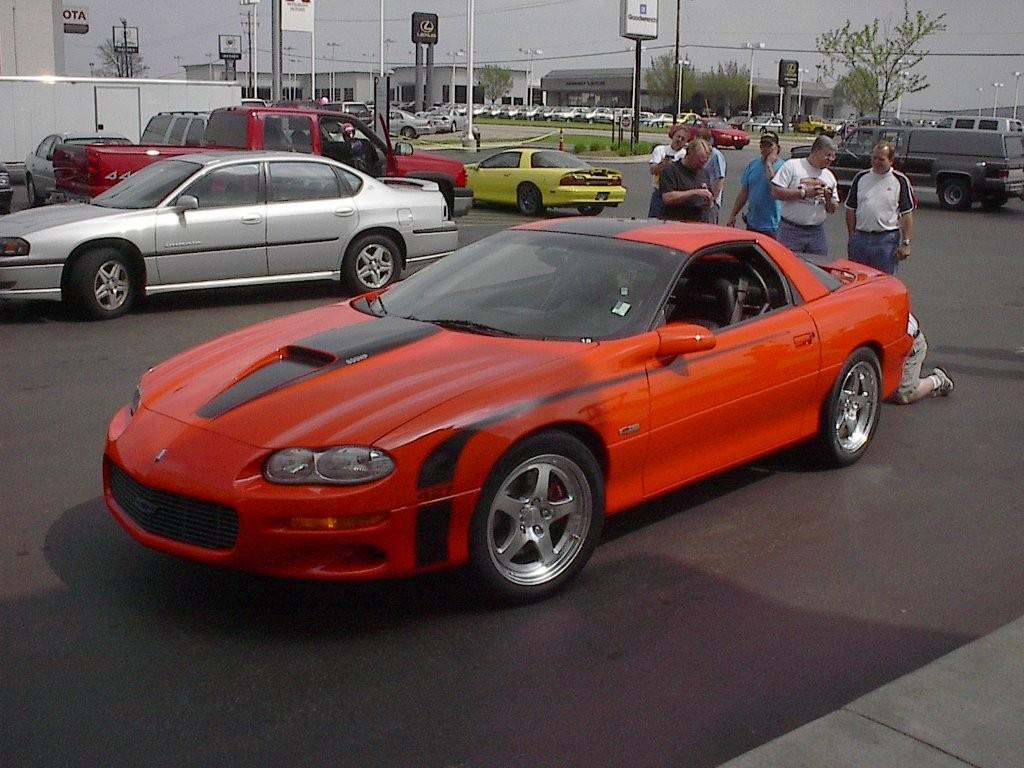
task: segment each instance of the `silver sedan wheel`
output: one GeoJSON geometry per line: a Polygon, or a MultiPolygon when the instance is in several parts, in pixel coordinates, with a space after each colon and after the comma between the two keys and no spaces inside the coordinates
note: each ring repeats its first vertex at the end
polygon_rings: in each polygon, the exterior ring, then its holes
{"type": "Polygon", "coordinates": [[[96,301],[101,308],[106,311],[118,310],[126,302],[130,289],[130,277],[126,268],[120,261],[112,259],[102,263],[96,272],[93,284],[93,289],[96,301]]]}
{"type": "Polygon", "coordinates": [[[511,583],[527,586],[544,584],[557,578],[574,562],[586,542],[594,514],[594,501],[586,473],[575,462],[563,456],[546,454],[526,460],[511,471],[501,483],[488,512],[487,525],[487,545],[490,558],[499,573],[511,583]]]}
{"type": "Polygon", "coordinates": [[[368,289],[376,289],[386,286],[392,281],[395,270],[395,257],[390,249],[379,243],[369,243],[356,254],[355,271],[360,283],[368,289]]]}
{"type": "Polygon", "coordinates": [[[880,397],[880,385],[875,369],[870,363],[861,360],[849,370],[843,382],[837,399],[833,422],[836,440],[842,450],[851,453],[859,451],[871,437],[878,412],[880,397]]]}

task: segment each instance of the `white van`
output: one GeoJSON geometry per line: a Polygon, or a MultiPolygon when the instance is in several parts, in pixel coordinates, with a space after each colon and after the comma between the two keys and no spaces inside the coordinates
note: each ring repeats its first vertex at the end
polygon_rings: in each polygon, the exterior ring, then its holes
{"type": "Polygon", "coordinates": [[[1024,132],[1024,122],[1018,119],[1003,117],[982,117],[961,116],[957,117],[948,117],[937,122],[936,127],[945,128],[991,130],[1005,132],[1024,132]]]}

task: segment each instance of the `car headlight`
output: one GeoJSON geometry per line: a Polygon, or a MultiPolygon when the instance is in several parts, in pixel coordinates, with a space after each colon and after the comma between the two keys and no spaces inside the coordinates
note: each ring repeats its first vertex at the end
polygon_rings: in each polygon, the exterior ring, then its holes
{"type": "Polygon", "coordinates": [[[277,451],[269,457],[264,466],[264,477],[270,482],[282,484],[328,484],[351,485],[373,482],[388,476],[395,470],[395,461],[387,454],[374,448],[363,446],[339,446],[319,451],[303,448],[290,448],[277,451]]]}
{"type": "Polygon", "coordinates": [[[7,256],[24,256],[29,254],[30,250],[30,244],[25,240],[21,238],[0,238],[0,255],[7,256]]]}

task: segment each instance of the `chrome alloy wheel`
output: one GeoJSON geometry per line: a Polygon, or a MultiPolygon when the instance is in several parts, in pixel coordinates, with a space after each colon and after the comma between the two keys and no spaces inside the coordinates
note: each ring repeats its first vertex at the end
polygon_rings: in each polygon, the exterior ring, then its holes
{"type": "Polygon", "coordinates": [[[102,263],[95,273],[93,288],[95,298],[99,306],[106,311],[118,310],[125,302],[130,292],[130,276],[127,269],[119,260],[112,259],[102,263]]]}
{"type": "Polygon", "coordinates": [[[854,453],[861,449],[870,438],[878,412],[880,397],[880,385],[875,369],[869,362],[859,361],[849,370],[843,382],[837,399],[833,422],[837,443],[843,451],[854,453]]]}
{"type": "Polygon", "coordinates": [[[395,257],[390,249],[379,243],[369,243],[357,253],[355,263],[355,271],[360,283],[368,289],[374,289],[387,286],[392,280],[395,270],[395,257]]]}
{"type": "Polygon", "coordinates": [[[569,567],[580,553],[587,538],[594,512],[594,501],[587,477],[582,468],[564,456],[546,454],[531,458],[513,469],[502,482],[490,506],[487,521],[487,547],[492,562],[503,577],[512,583],[527,586],[544,584],[555,579],[569,567]]]}

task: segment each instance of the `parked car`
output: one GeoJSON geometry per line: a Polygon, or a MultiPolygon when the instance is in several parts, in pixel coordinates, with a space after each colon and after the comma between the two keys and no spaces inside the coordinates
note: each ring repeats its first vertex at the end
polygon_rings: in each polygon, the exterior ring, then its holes
{"type": "MultiPolygon", "coordinates": [[[[382,292],[259,324],[185,352],[149,370],[108,428],[102,468],[105,502],[115,519],[138,543],[167,554],[220,567],[290,578],[348,580],[400,577],[466,565],[481,590],[516,604],[547,598],[578,575],[601,538],[604,520],[673,490],[792,445],[809,442],[820,464],[843,467],[862,459],[877,436],[883,400],[896,392],[908,347],[909,291],[899,279],[852,262],[804,262],[772,239],[740,230],[632,220],[577,219],[536,222],[485,238],[382,292]]],[[[820,483],[843,483],[830,473],[820,483]]]]}
{"type": "Polygon", "coordinates": [[[835,125],[820,118],[809,115],[797,115],[794,121],[794,132],[819,135],[835,136],[837,131],[835,125]]]}
{"type": "Polygon", "coordinates": [[[205,127],[210,116],[210,112],[188,111],[173,111],[171,112],[161,112],[151,117],[141,135],[140,144],[183,146],[202,146],[205,127]]]}
{"type": "Polygon", "coordinates": [[[621,172],[594,167],[574,155],[562,151],[542,149],[509,149],[466,167],[468,183],[473,185],[475,201],[514,205],[525,215],[533,216],[541,215],[547,207],[573,207],[585,215],[597,215],[606,207],[613,207],[625,201],[626,193],[621,172]]]}
{"type": "Polygon", "coordinates": [[[413,139],[421,135],[432,134],[435,130],[428,120],[418,117],[412,113],[392,108],[389,112],[389,134],[398,136],[413,139]]]}
{"type": "Polygon", "coordinates": [[[689,118],[682,123],[686,128],[688,141],[698,136],[705,130],[710,132],[713,145],[722,148],[730,147],[741,150],[751,142],[749,136],[745,131],[731,128],[723,118],[699,118],[695,117],[689,118]]]}
{"type": "Polygon", "coordinates": [[[540,105],[534,105],[530,106],[524,106],[521,111],[520,117],[521,119],[536,120],[541,110],[540,105]]]}
{"type": "Polygon", "coordinates": [[[416,115],[425,119],[430,123],[433,128],[435,133],[452,133],[465,131],[468,121],[464,115],[460,115],[454,110],[446,108],[435,108],[435,109],[420,113],[416,115]]]}
{"type": "Polygon", "coordinates": [[[324,108],[352,115],[358,118],[367,124],[371,124],[373,120],[373,113],[371,109],[365,102],[355,101],[337,101],[335,102],[329,102],[323,106],[324,108]]]}
{"type": "Polygon", "coordinates": [[[132,143],[126,136],[112,132],[66,132],[47,136],[40,142],[35,151],[27,156],[25,163],[25,185],[29,206],[42,205],[56,189],[56,183],[53,165],[54,152],[59,145],[68,144],[81,146],[94,144],[111,145],[127,145],[132,143]]]}
{"type": "Polygon", "coordinates": [[[603,123],[610,124],[614,121],[615,115],[612,109],[607,107],[596,107],[585,113],[585,118],[588,123],[603,123]]]}
{"type": "MultiPolygon", "coordinates": [[[[870,168],[871,149],[881,140],[887,140],[894,144],[896,152],[894,166],[906,174],[916,188],[935,190],[941,206],[946,209],[967,210],[976,200],[987,210],[999,208],[1012,197],[1024,194],[1024,133],[965,129],[924,128],[908,126],[869,126],[859,128],[840,143],[832,169],[842,190],[847,190],[857,172],[870,168]]],[[[792,157],[808,156],[810,146],[794,147],[792,157]]]]}
{"type": "MultiPolygon", "coordinates": [[[[342,162],[354,162],[357,169],[376,177],[387,176],[413,177],[437,182],[445,196],[453,216],[461,216],[472,208],[472,191],[465,186],[465,172],[462,163],[439,154],[415,150],[409,142],[398,142],[393,146],[380,138],[358,118],[329,110],[295,107],[229,107],[213,110],[203,139],[209,148],[293,151],[327,156],[342,162]],[[347,124],[361,152],[354,160],[346,137],[339,135],[347,124]]],[[[125,147],[62,145],[54,158],[55,168],[64,168],[58,175],[58,185],[66,194],[82,199],[92,198],[138,170],[161,159],[197,152],[204,148],[145,145],[125,147]]]]}
{"type": "Polygon", "coordinates": [[[782,120],[774,115],[758,115],[744,123],[743,129],[748,133],[781,132],[783,128],[782,120]]]}
{"type": "Polygon", "coordinates": [[[128,311],[142,294],[209,287],[277,283],[333,278],[360,292],[383,287],[395,280],[407,264],[443,256],[457,247],[457,228],[448,218],[445,200],[434,182],[406,179],[378,180],[329,159],[288,153],[228,152],[182,156],[150,165],[86,204],[74,203],[15,213],[0,220],[0,299],[29,298],[63,300],[89,319],[111,319],[128,311]]]}
{"type": "Polygon", "coordinates": [[[944,118],[937,122],[937,127],[942,127],[962,129],[989,130],[1005,132],[1024,132],[1024,122],[1018,119],[1005,117],[958,116],[944,118]]]}
{"type": "Polygon", "coordinates": [[[655,127],[667,128],[675,122],[672,114],[664,113],[657,113],[659,114],[654,114],[648,119],[646,124],[655,127]]]}
{"type": "Polygon", "coordinates": [[[0,215],[10,214],[13,195],[13,188],[9,171],[7,167],[4,163],[0,162],[0,215]]]}

